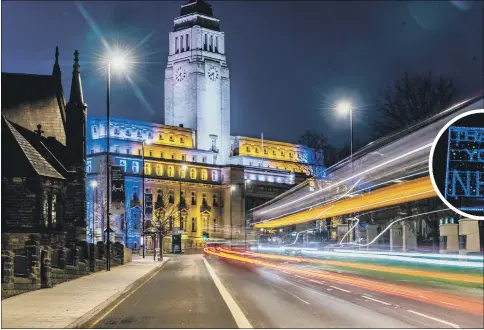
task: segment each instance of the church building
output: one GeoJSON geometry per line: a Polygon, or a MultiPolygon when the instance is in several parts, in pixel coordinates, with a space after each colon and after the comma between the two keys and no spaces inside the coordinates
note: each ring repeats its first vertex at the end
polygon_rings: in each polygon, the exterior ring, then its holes
{"type": "Polygon", "coordinates": [[[214,16],[211,5],[202,0],[193,0],[181,6],[180,16],[174,19],[174,29],[169,34],[169,49],[164,84],[164,124],[139,121],[111,117],[108,130],[106,117],[88,117],[87,130],[87,152],[86,167],[88,178],[87,205],[87,240],[100,240],[106,225],[104,189],[106,161],[106,133],[110,134],[109,152],[111,164],[121,166],[125,179],[125,215],[112,215],[111,225],[114,240],[126,242],[129,248],[136,249],[144,244],[149,250],[153,244],[153,237],[145,233],[155,228],[165,234],[165,248],[169,249],[173,235],[180,235],[182,248],[202,247],[204,238],[245,239],[246,220],[249,210],[281,194],[311,176],[313,167],[324,171],[322,157],[306,146],[249,137],[230,135],[230,74],[225,45],[225,33],[221,31],[219,19],[214,16]]]}

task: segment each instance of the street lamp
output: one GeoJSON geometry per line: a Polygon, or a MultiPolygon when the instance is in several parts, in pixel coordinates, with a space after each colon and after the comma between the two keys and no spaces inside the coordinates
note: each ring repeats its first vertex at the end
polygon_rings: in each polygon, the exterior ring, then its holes
{"type": "Polygon", "coordinates": [[[250,184],[251,180],[249,179],[244,179],[244,199],[243,197],[244,205],[244,233],[245,249],[244,247],[245,253],[247,250],[247,223],[246,218],[245,201],[247,185],[250,184]]]}
{"type": "Polygon", "coordinates": [[[231,185],[230,188],[230,249],[232,249],[233,234],[233,230],[232,213],[232,192],[236,190],[236,185],[231,185]]]}
{"type": "MultiPolygon", "coordinates": [[[[180,227],[182,227],[182,213],[181,215],[182,209],[182,172],[188,171],[186,170],[188,169],[187,165],[183,164],[180,169],[179,176],[179,215],[180,227]]],[[[180,246],[180,253],[182,252],[181,249],[181,245],[180,246]]],[[[181,244],[181,241],[180,243],[181,244]]]]}
{"type": "Polygon", "coordinates": [[[144,184],[145,180],[145,162],[144,158],[145,152],[145,145],[151,145],[152,141],[150,139],[146,139],[142,141],[142,153],[141,151],[142,159],[142,196],[142,201],[143,205],[142,210],[142,235],[143,239],[142,252],[142,257],[145,258],[145,244],[146,246],[145,236],[144,231],[145,233],[145,194],[144,190],[145,190],[144,184]]]}
{"type": "Polygon", "coordinates": [[[106,139],[106,168],[107,176],[106,174],[107,202],[107,226],[106,231],[108,236],[107,243],[106,271],[110,271],[110,238],[109,236],[111,231],[110,226],[110,185],[110,174],[109,155],[110,125],[110,96],[111,74],[111,66],[113,66],[115,70],[119,70],[125,68],[126,59],[122,55],[117,54],[116,56],[112,56],[107,62],[108,67],[107,76],[107,95],[106,114],[107,118],[106,139]]]}
{"type": "Polygon", "coordinates": [[[344,114],[349,113],[350,121],[350,133],[351,137],[350,138],[350,157],[351,167],[353,171],[353,162],[352,158],[353,154],[353,108],[350,102],[342,101],[337,106],[337,108],[338,112],[342,115],[346,115],[344,114]]]}
{"type": "Polygon", "coordinates": [[[90,183],[90,185],[92,189],[92,227],[91,229],[92,243],[95,244],[95,228],[94,230],[95,222],[95,192],[97,196],[97,191],[96,187],[98,186],[98,182],[96,180],[92,180],[90,183]]]}

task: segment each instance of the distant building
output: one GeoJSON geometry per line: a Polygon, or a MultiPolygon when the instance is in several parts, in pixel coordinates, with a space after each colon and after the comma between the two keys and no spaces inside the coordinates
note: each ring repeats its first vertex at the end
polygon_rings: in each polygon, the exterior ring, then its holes
{"type": "Polygon", "coordinates": [[[2,237],[2,250],[10,250],[21,249],[28,240],[56,248],[62,248],[85,240],[86,213],[85,132],[87,106],[83,100],[78,52],[75,53],[70,99],[66,105],[61,82],[61,73],[58,61],[59,54],[56,48],[55,61],[52,75],[39,75],[16,73],[2,73],[2,237]]]}
{"type": "MultiPolygon", "coordinates": [[[[140,247],[143,227],[143,201],[146,227],[166,225],[170,233],[179,233],[184,247],[203,246],[202,237],[219,238],[243,238],[246,214],[248,210],[273,198],[306,179],[315,167],[324,175],[323,159],[306,146],[239,136],[230,136],[230,78],[225,49],[225,34],[220,30],[219,19],[214,17],[211,6],[202,0],[189,2],[181,7],[181,16],[174,19],[174,29],[169,36],[169,52],[165,76],[165,125],[111,117],[109,150],[112,162],[122,167],[125,173],[126,195],[126,216],[113,216],[112,225],[117,240],[125,242],[127,236],[128,248],[140,247]],[[143,155],[143,141],[150,141],[145,144],[143,155]],[[141,182],[144,170],[145,182],[141,182]]],[[[87,164],[88,180],[102,181],[106,158],[106,117],[89,117],[87,131],[87,164]]],[[[92,220],[92,208],[103,208],[102,188],[88,188],[88,236],[94,226],[95,240],[98,240],[105,225],[105,214],[92,220]]],[[[151,249],[152,241],[148,236],[146,246],[151,249]]]]}

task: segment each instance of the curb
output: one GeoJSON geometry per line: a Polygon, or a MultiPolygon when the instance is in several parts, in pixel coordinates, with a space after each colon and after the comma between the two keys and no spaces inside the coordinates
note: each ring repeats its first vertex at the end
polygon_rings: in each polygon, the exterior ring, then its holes
{"type": "Polygon", "coordinates": [[[170,261],[171,258],[163,261],[159,266],[155,267],[144,275],[136,280],[130,284],[122,291],[113,295],[92,309],[87,313],[77,319],[73,322],[66,326],[65,328],[77,329],[81,329],[90,328],[91,323],[115,305],[118,301],[126,296],[136,289],[143,285],[146,280],[157,272],[162,270],[166,264],[170,261]]]}

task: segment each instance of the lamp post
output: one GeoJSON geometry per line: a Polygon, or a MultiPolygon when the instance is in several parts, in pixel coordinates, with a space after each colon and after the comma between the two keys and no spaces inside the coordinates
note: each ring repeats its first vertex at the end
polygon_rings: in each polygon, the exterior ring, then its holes
{"type": "Polygon", "coordinates": [[[246,218],[245,201],[247,185],[250,184],[251,180],[247,179],[244,179],[244,199],[243,197],[244,205],[244,237],[245,245],[244,250],[246,253],[247,249],[247,223],[246,218]]]}
{"type": "Polygon", "coordinates": [[[229,217],[230,215],[230,249],[232,249],[233,235],[233,230],[232,213],[232,192],[235,191],[236,187],[235,185],[231,185],[230,188],[230,209],[229,213],[230,211],[229,217]]]}
{"type": "Polygon", "coordinates": [[[122,56],[116,55],[107,61],[107,95],[106,114],[107,118],[106,139],[106,172],[107,204],[106,202],[107,226],[106,230],[107,234],[107,246],[106,269],[108,271],[110,271],[110,238],[109,236],[111,231],[110,224],[110,182],[109,148],[110,136],[110,97],[111,75],[111,69],[112,65],[116,70],[123,70],[126,65],[126,60],[122,56]]]}
{"type": "Polygon", "coordinates": [[[95,222],[95,192],[97,196],[97,191],[96,186],[97,188],[98,183],[96,180],[92,180],[90,183],[90,185],[92,189],[92,227],[91,229],[92,243],[95,244],[95,228],[94,230],[95,222]]]}
{"type": "MultiPolygon", "coordinates": [[[[186,165],[182,165],[180,169],[179,176],[179,215],[180,227],[182,227],[182,172],[184,172],[187,170],[187,166],[186,165]]],[[[180,238],[180,240],[180,255],[182,251],[181,240],[180,238]]]]}
{"type": "Polygon", "coordinates": [[[353,154],[353,109],[352,105],[348,102],[340,102],[337,106],[338,111],[342,114],[345,115],[343,114],[349,113],[350,123],[350,161],[352,170],[353,172],[353,162],[352,158],[353,154]]]}
{"type": "Polygon", "coordinates": [[[142,141],[142,150],[141,154],[142,158],[142,201],[142,232],[143,241],[142,252],[142,257],[145,258],[145,244],[146,246],[145,236],[144,232],[145,232],[145,190],[144,184],[145,180],[145,162],[144,158],[145,152],[145,145],[149,145],[151,144],[151,140],[147,139],[142,141]]]}

